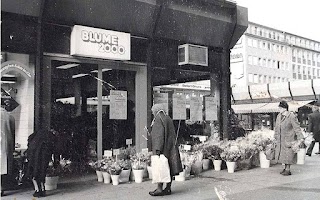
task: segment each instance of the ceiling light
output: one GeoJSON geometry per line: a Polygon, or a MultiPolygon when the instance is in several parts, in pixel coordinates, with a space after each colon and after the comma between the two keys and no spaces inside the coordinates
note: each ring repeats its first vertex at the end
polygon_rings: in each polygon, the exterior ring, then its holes
{"type": "Polygon", "coordinates": [[[71,63],[73,64],[69,64],[58,66],[57,69],[67,69],[75,67],[80,65],[81,64],[71,63]]]}
{"type": "MultiPolygon", "coordinates": [[[[103,72],[112,70],[113,69],[103,68],[102,71],[103,72]]],[[[90,72],[92,73],[98,73],[98,70],[94,70],[92,71],[90,72]]]]}
{"type": "Polygon", "coordinates": [[[73,75],[72,78],[77,78],[89,75],[87,74],[76,74],[78,75],[73,75]]]}
{"type": "Polygon", "coordinates": [[[13,84],[17,82],[14,81],[1,81],[2,84],[13,84]]]}
{"type": "Polygon", "coordinates": [[[2,77],[17,77],[13,74],[3,74],[2,77]]]}

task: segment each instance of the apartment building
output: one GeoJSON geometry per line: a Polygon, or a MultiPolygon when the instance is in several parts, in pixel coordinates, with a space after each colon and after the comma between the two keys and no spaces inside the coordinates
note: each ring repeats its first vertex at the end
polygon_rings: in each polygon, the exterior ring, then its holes
{"type": "Polygon", "coordinates": [[[299,36],[255,23],[249,22],[248,28],[235,46],[231,51],[230,59],[231,65],[231,87],[269,83],[286,82],[296,80],[307,80],[320,78],[320,42],[299,36]]]}

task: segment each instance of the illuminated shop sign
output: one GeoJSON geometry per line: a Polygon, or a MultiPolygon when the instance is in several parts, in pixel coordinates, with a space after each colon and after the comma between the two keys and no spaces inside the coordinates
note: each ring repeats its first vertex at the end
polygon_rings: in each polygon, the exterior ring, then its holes
{"type": "Polygon", "coordinates": [[[130,46],[131,48],[130,39],[130,34],[126,33],[107,30],[76,25],[73,28],[71,35],[71,43],[70,54],[72,55],[88,57],[109,59],[114,60],[130,60],[130,46]]]}

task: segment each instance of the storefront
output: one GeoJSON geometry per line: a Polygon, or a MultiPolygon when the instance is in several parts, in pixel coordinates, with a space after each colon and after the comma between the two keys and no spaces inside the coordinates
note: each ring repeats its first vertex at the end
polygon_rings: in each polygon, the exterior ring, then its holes
{"type": "MultiPolygon", "coordinates": [[[[27,115],[31,127],[17,140],[26,147],[26,139],[33,131],[53,128],[68,133],[63,140],[70,141],[70,136],[79,138],[74,146],[88,143],[89,138],[97,141],[97,154],[100,159],[105,149],[118,148],[131,141],[125,139],[133,139],[132,143],[139,150],[148,147],[144,127],[149,125],[152,118],[150,109],[154,101],[153,94],[153,87],[159,85],[211,79],[211,95],[217,103],[215,117],[221,125],[221,134],[225,137],[228,133],[228,122],[227,113],[230,108],[230,51],[247,27],[247,9],[227,1],[218,2],[198,1],[134,1],[130,0],[77,2],[73,1],[47,1],[35,0],[24,6],[19,1],[2,1],[2,63],[9,61],[18,61],[29,67],[34,77],[30,82],[28,94],[33,93],[34,99],[28,100],[28,104],[19,101],[21,108],[26,107],[36,112],[27,115]],[[206,48],[207,66],[199,65],[192,62],[178,65],[178,46],[186,44],[194,44],[206,48]]],[[[15,85],[7,85],[7,88],[15,85]]]]}
{"type": "Polygon", "coordinates": [[[236,114],[238,114],[239,119],[243,121],[244,128],[251,130],[257,130],[263,128],[273,129],[275,124],[277,113],[278,115],[279,110],[278,106],[280,101],[284,100],[288,102],[289,111],[296,113],[302,128],[306,128],[308,116],[312,111],[311,106],[317,102],[319,102],[320,96],[320,79],[315,79],[311,80],[302,80],[289,82],[266,84],[248,86],[247,88],[232,88],[232,94],[233,100],[232,107],[236,114]]]}

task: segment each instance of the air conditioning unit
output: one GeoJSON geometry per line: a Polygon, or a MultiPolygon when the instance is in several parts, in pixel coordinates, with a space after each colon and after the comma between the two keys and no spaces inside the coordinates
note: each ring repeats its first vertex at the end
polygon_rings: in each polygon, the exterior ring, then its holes
{"type": "Polygon", "coordinates": [[[178,65],[184,65],[188,64],[195,65],[208,66],[208,48],[203,46],[196,45],[190,44],[186,44],[178,46],[178,65]]]}

